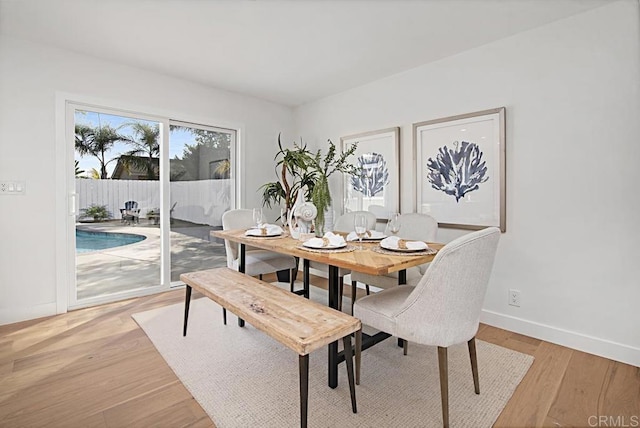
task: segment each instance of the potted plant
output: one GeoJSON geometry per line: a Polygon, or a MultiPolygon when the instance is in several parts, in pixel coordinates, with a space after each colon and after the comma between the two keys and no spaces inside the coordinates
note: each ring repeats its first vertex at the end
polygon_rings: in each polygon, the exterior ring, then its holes
{"type": "Polygon", "coordinates": [[[261,186],[263,201],[263,206],[272,207],[272,205],[283,205],[285,215],[292,207],[297,197],[298,192],[303,188],[306,188],[305,199],[309,199],[316,180],[316,171],[309,170],[309,162],[311,155],[305,145],[294,143],[293,149],[283,148],[279,134],[278,139],[278,145],[279,149],[274,158],[277,162],[275,168],[276,175],[280,180],[267,183],[261,186]]]}
{"type": "Polygon", "coordinates": [[[337,155],[334,143],[329,139],[329,148],[326,155],[322,156],[321,150],[318,150],[315,155],[309,159],[309,167],[317,172],[316,182],[311,192],[311,201],[316,207],[318,212],[315,220],[316,226],[316,234],[321,237],[324,233],[325,215],[327,208],[331,206],[332,202],[328,180],[331,175],[336,172],[341,172],[352,176],[358,174],[358,168],[346,161],[354,153],[357,148],[357,143],[352,144],[347,150],[337,155]]]}
{"type": "Polygon", "coordinates": [[[274,182],[267,183],[260,187],[263,193],[263,205],[271,208],[272,204],[284,204],[284,213],[289,212],[296,200],[299,191],[305,187],[305,200],[310,200],[316,207],[318,212],[315,220],[316,234],[324,234],[325,212],[332,202],[329,186],[328,179],[333,173],[338,172],[354,175],[358,174],[358,168],[346,161],[354,153],[357,147],[357,143],[352,144],[346,151],[337,155],[335,143],[328,139],[329,148],[324,157],[320,149],[313,155],[305,145],[294,143],[294,149],[283,148],[279,134],[278,139],[279,150],[275,156],[276,164],[276,174],[281,179],[274,182]]]}
{"type": "Polygon", "coordinates": [[[111,216],[107,209],[106,205],[100,205],[92,204],[87,208],[81,209],[83,217],[92,217],[96,222],[108,219],[111,216]]]}

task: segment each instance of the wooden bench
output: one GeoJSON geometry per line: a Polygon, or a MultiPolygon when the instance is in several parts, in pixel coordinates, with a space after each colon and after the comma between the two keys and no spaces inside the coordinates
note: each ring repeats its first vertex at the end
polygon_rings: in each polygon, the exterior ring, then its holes
{"type": "Polygon", "coordinates": [[[361,331],[361,323],[359,319],[322,305],[252,277],[225,267],[203,271],[181,274],[180,278],[186,285],[186,293],[183,336],[186,336],[190,301],[193,288],[287,347],[298,353],[299,359],[300,399],[301,427],[307,427],[309,353],[338,340],[343,339],[353,414],[357,412],[354,381],[353,352],[351,344],[351,334],[356,332],[356,341],[359,342],[361,331]]]}

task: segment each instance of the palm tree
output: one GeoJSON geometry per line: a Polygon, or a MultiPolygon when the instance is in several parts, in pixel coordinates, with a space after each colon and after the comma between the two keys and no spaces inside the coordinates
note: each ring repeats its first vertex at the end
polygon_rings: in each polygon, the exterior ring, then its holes
{"type": "Polygon", "coordinates": [[[157,166],[154,160],[158,159],[160,151],[159,138],[159,124],[151,124],[140,122],[134,122],[123,125],[130,127],[134,134],[134,138],[129,138],[128,143],[134,148],[120,157],[125,166],[129,168],[133,167],[145,172],[149,180],[158,179],[158,173],[157,166]]]}
{"type": "Polygon", "coordinates": [[[116,142],[121,141],[126,142],[130,141],[128,137],[121,135],[113,128],[109,125],[99,126],[95,128],[85,124],[75,124],[75,149],[81,156],[90,155],[98,159],[100,166],[100,179],[107,179],[107,165],[118,158],[107,160],[106,154],[113,146],[116,142]]]}

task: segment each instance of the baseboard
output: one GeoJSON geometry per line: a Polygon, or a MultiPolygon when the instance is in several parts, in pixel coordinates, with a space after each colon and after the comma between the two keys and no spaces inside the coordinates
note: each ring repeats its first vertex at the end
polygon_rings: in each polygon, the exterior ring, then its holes
{"type": "Polygon", "coordinates": [[[14,323],[49,316],[57,315],[57,305],[55,301],[51,303],[43,304],[35,306],[28,306],[28,307],[0,309],[0,325],[10,324],[14,323]]]}
{"type": "Polygon", "coordinates": [[[487,310],[483,310],[481,316],[481,322],[496,327],[567,347],[603,357],[635,366],[640,368],[640,348],[635,347],[563,329],[540,323],[487,310]]]}

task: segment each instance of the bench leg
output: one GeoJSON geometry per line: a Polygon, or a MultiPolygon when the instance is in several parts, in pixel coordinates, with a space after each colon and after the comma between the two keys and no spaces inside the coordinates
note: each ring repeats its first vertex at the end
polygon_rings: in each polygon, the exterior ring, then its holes
{"type": "Polygon", "coordinates": [[[299,369],[300,391],[300,406],[301,428],[307,428],[308,400],[308,385],[309,363],[309,354],[305,355],[299,355],[299,369]]]}
{"type": "Polygon", "coordinates": [[[188,285],[186,285],[185,306],[184,318],[183,329],[183,336],[186,336],[187,331],[188,317],[190,305],[191,295],[192,291],[192,287],[188,285]]]}
{"type": "Polygon", "coordinates": [[[350,391],[352,408],[353,413],[357,413],[356,397],[355,392],[354,372],[353,361],[353,350],[351,344],[351,336],[347,334],[343,339],[345,360],[347,368],[347,372],[350,391]]]}

